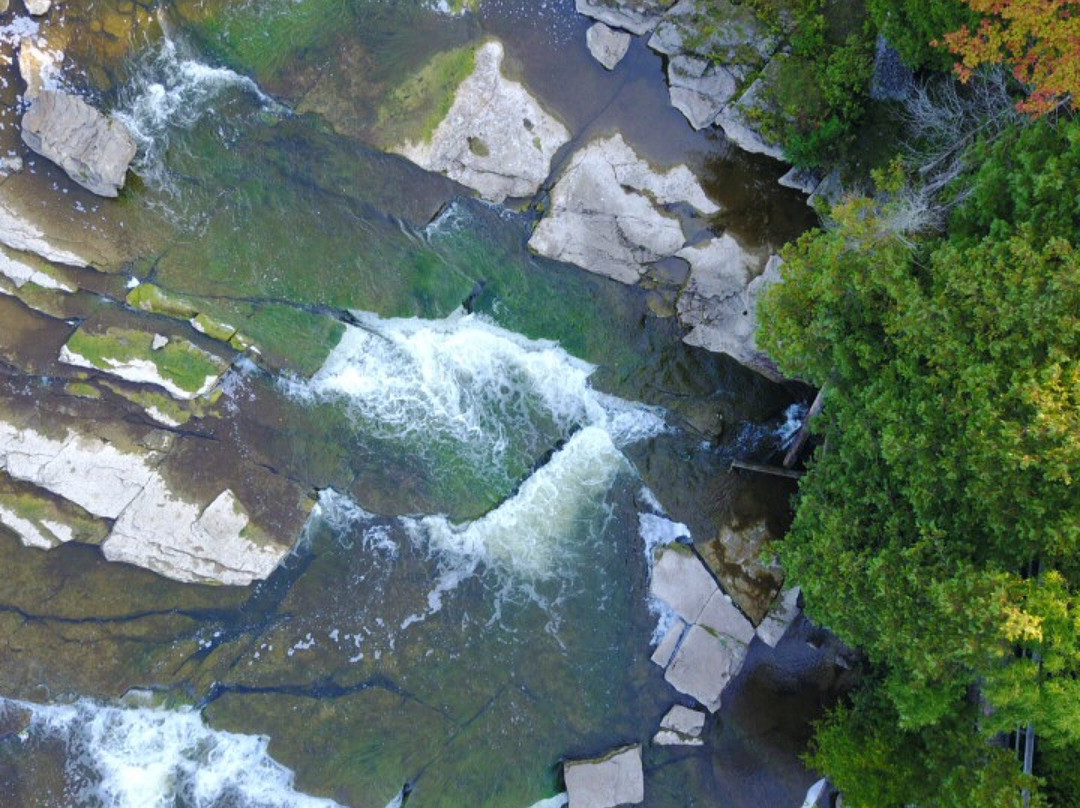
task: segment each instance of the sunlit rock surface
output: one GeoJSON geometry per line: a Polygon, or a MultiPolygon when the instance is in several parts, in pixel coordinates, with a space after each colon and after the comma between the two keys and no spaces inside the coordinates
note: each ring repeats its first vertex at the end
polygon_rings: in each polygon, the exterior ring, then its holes
{"type": "Polygon", "coordinates": [[[638,35],[646,33],[656,27],[664,10],[673,4],[674,0],[576,0],[576,8],[579,13],[605,23],[611,26],[624,29],[638,35]]]}
{"type": "Polygon", "coordinates": [[[644,781],[640,746],[636,745],[616,750],[601,758],[588,760],[568,761],[564,763],[564,778],[566,783],[570,808],[613,808],[619,805],[641,803],[644,798],[644,781]]]}
{"type": "Polygon", "coordinates": [[[123,186],[128,168],[137,151],[136,143],[124,125],[104,115],[76,96],[56,90],[41,89],[22,118],[22,138],[30,148],[58,164],[76,182],[96,194],[115,198],[123,186]]]}
{"type": "Polygon", "coordinates": [[[425,169],[442,173],[480,193],[486,199],[500,203],[508,197],[528,197],[534,195],[548,175],[553,154],[571,137],[566,127],[542,107],[522,84],[507,79],[502,73],[503,47],[500,42],[487,42],[475,52],[475,71],[458,86],[451,109],[427,141],[408,142],[393,149],[425,169]]]}
{"type": "Polygon", "coordinates": [[[595,140],[574,154],[552,190],[549,211],[535,228],[528,245],[541,255],[576,264],[583,268],[628,284],[637,282],[649,264],[674,255],[684,246],[686,239],[679,217],[668,209],[683,206],[701,215],[715,214],[720,208],[707,197],[693,173],[683,164],[664,171],[655,170],[639,157],[619,134],[595,140]]]}
{"type": "Polygon", "coordinates": [[[586,31],[586,38],[587,46],[592,56],[608,70],[613,70],[625,55],[630,45],[631,37],[628,33],[614,30],[602,22],[597,22],[586,31]]]}
{"type": "Polygon", "coordinates": [[[665,745],[699,746],[705,744],[702,735],[707,715],[700,711],[690,709],[681,705],[674,705],[661,720],[660,729],[653,738],[654,744],[665,745]]]}

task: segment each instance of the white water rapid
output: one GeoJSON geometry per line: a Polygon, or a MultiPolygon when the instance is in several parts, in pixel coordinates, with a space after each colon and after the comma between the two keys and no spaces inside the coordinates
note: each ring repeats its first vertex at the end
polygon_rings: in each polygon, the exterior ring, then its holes
{"type": "Polygon", "coordinates": [[[267,755],[268,738],[212,730],[204,724],[199,713],[191,709],[170,710],[157,708],[108,706],[84,699],[69,705],[40,705],[23,702],[3,702],[30,711],[32,720],[23,735],[24,743],[50,739],[60,740],[66,748],[68,795],[72,805],[106,808],[173,808],[179,805],[208,808],[340,808],[335,802],[298,793],[293,787],[293,773],[267,755]]]}

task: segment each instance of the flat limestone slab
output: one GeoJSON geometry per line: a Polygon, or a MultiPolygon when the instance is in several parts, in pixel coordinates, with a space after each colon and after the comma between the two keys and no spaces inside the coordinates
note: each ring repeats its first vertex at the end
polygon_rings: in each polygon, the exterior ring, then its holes
{"type": "Polygon", "coordinates": [[[667,604],[687,623],[694,624],[714,595],[721,591],[705,566],[690,548],[679,546],[667,546],[658,551],[655,559],[650,586],[650,594],[667,604]]]}
{"type": "Polygon", "coordinates": [[[407,142],[393,150],[425,169],[441,173],[479,192],[485,199],[500,203],[508,197],[532,197],[550,173],[551,159],[557,150],[571,138],[568,130],[519,83],[506,79],[500,71],[505,52],[500,42],[485,43],[475,53],[475,71],[458,86],[451,109],[433,132],[430,142],[407,142]]]}
{"type": "Polygon", "coordinates": [[[564,777],[569,798],[569,808],[613,808],[620,805],[641,803],[644,798],[644,782],[640,744],[614,750],[602,758],[576,761],[567,761],[564,765],[564,777]]]}
{"type": "Polygon", "coordinates": [[[665,679],[679,691],[693,697],[711,712],[716,712],[721,705],[721,694],[725,687],[741,668],[746,654],[746,645],[728,637],[718,635],[699,625],[693,625],[687,632],[665,674],[665,679]]]}
{"type": "Polygon", "coordinates": [[[653,738],[654,743],[661,745],[678,745],[699,746],[704,744],[702,737],[705,722],[707,717],[705,713],[679,705],[674,705],[661,721],[660,729],[653,738]]]}

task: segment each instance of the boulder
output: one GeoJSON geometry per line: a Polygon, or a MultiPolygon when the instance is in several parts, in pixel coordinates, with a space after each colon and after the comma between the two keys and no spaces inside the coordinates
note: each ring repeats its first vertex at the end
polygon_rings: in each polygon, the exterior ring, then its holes
{"type": "Polygon", "coordinates": [[[683,114],[694,128],[699,130],[712,124],[720,112],[737,92],[736,78],[725,67],[713,65],[703,59],[682,55],[670,58],[668,65],[668,80],[671,103],[683,114]]]}
{"type": "Polygon", "coordinates": [[[666,668],[674,654],[685,631],[686,623],[677,617],[672,625],[667,630],[651,656],[651,661],[661,667],[666,668]]]}
{"type": "Polygon", "coordinates": [[[673,4],[674,0],[576,0],[575,6],[578,13],[605,23],[610,26],[620,28],[637,35],[641,35],[650,31],[657,26],[664,11],[673,4]]]}
{"type": "Polygon", "coordinates": [[[641,803],[644,798],[644,781],[640,744],[614,750],[601,758],[565,762],[563,771],[569,799],[569,808],[613,808],[620,805],[641,803]]]}
{"type": "Polygon", "coordinates": [[[781,186],[801,191],[806,194],[812,195],[822,180],[821,174],[811,169],[797,168],[793,167],[780,178],[778,182],[781,186]]]}
{"type": "Polygon", "coordinates": [[[136,143],[125,126],[117,120],[109,118],[76,96],[59,91],[42,88],[22,118],[22,138],[29,148],[56,163],[76,182],[96,194],[115,198],[123,186],[127,170],[136,152],[136,143]]]}
{"type": "Polygon", "coordinates": [[[29,14],[36,16],[40,16],[45,14],[51,9],[51,0],[24,0],[26,8],[29,14]]]}
{"type": "Polygon", "coordinates": [[[532,197],[548,176],[553,155],[571,137],[566,127],[544,109],[522,84],[505,79],[501,70],[504,53],[502,44],[493,40],[478,48],[475,55],[475,70],[458,87],[449,111],[428,140],[404,143],[391,149],[427,170],[439,172],[475,190],[485,199],[500,203],[508,197],[532,197]]]}
{"type": "Polygon", "coordinates": [[[597,22],[586,31],[586,43],[591,55],[608,70],[613,70],[626,54],[630,44],[631,37],[628,33],[614,30],[602,22],[597,22]]]}
{"type": "Polygon", "coordinates": [[[648,42],[650,48],[668,57],[668,83],[672,104],[684,114],[695,129],[702,129],[713,124],[722,111],[739,93],[745,81],[764,66],[778,46],[780,40],[768,31],[752,12],[742,5],[720,0],[710,0],[706,10],[701,0],[682,0],[665,13],[648,42]],[[705,15],[709,20],[709,36],[701,37],[705,15]]]}
{"type": "Polygon", "coordinates": [[[650,584],[650,594],[663,602],[676,612],[687,623],[694,624],[719,588],[712,576],[693,550],[682,545],[668,545],[658,550],[653,566],[650,584]]]}
{"type": "Polygon", "coordinates": [[[680,322],[692,330],[683,338],[686,343],[729,355],[773,380],[782,378],[771,361],[756,345],[757,322],[755,313],[758,299],[767,287],[780,281],[781,258],[772,255],[760,270],[760,258],[742,250],[732,238],[726,236],[707,244],[693,254],[699,268],[696,279],[692,268],[690,281],[680,296],[678,310],[680,322]]]}
{"type": "Polygon", "coordinates": [[[620,134],[609,137],[595,140],[574,154],[552,191],[548,213],[537,226],[529,242],[531,248],[544,256],[576,264],[587,270],[630,284],[637,282],[649,264],[672,256],[685,245],[685,237],[680,220],[666,209],[686,205],[700,214],[713,214],[720,208],[707,197],[693,173],[683,164],[662,172],[653,169],[626,144],[620,134]]]}
{"type": "Polygon", "coordinates": [[[661,720],[660,729],[653,738],[653,742],[659,745],[674,745],[699,746],[705,744],[702,735],[705,722],[707,717],[705,713],[675,704],[661,720]]]}
{"type": "Polygon", "coordinates": [[[682,620],[671,628],[652,657],[653,661],[666,667],[665,678],[677,690],[696,699],[711,712],[719,709],[722,690],[741,668],[754,633],[753,626],[719,587],[705,565],[692,549],[677,545],[668,545],[657,551],[652,570],[650,593],[670,607],[690,625],[684,632],[682,620]]]}

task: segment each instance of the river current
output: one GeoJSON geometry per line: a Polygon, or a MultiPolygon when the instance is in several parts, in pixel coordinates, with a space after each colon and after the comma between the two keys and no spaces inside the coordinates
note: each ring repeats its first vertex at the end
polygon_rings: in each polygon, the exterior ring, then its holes
{"type": "MultiPolygon", "coordinates": [[[[651,739],[669,706],[690,701],[670,688],[648,657],[666,615],[647,595],[652,550],[660,543],[713,537],[722,525],[758,518],[782,530],[792,489],[783,481],[746,479],[727,470],[734,455],[765,457],[791,436],[800,391],[772,384],[729,359],[683,345],[674,318],[656,315],[659,291],[628,287],[530,254],[525,245],[538,208],[493,206],[368,144],[372,98],[440,49],[490,36],[502,40],[518,74],[568,124],[576,144],[617,129],[649,160],[690,164],[725,211],[715,226],[771,252],[812,222],[802,198],[775,185],[781,166],[739,155],[717,133],[695,133],[668,103],[661,59],[636,40],[618,73],[605,73],[584,50],[585,21],[567,0],[490,0],[465,16],[391,0],[249,0],[229,4],[184,0],[152,5],[71,1],[56,12],[72,65],[66,85],[118,112],[140,142],[135,174],[119,203],[92,198],[18,144],[7,104],[2,145],[26,157],[21,192],[116,248],[83,275],[74,321],[160,326],[163,317],[122,305],[144,283],[247,321],[271,350],[233,362],[216,408],[177,430],[182,441],[212,441],[314,493],[311,515],[291,554],[268,580],[248,588],[189,586],[102,559],[92,546],[28,550],[0,531],[5,578],[0,590],[6,656],[0,675],[0,806],[243,808],[282,806],[553,808],[563,803],[560,762],[651,739]]],[[[757,643],[700,747],[646,748],[647,806],[796,806],[812,778],[798,758],[834,676],[800,623],[775,651],[757,643]]],[[[67,411],[53,337],[65,320],[40,324],[12,308],[5,322],[26,361],[2,380],[5,401],[67,411]]],[[[80,411],[86,419],[136,419],[130,404],[107,396],[80,411]]],[[[37,24],[21,16],[3,29],[8,40],[35,33],[37,24]]]]}

